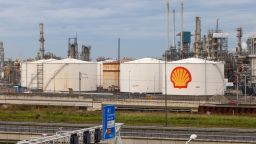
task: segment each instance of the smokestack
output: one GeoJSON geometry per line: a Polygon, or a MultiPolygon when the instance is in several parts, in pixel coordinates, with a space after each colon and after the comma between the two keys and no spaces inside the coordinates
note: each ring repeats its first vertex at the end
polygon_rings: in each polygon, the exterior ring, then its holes
{"type": "Polygon", "coordinates": [[[196,23],[195,36],[194,48],[195,56],[198,57],[200,56],[201,50],[201,46],[202,48],[201,43],[201,21],[200,17],[196,17],[195,19],[196,23]]]}
{"type": "Polygon", "coordinates": [[[237,41],[238,39],[237,43],[238,41],[237,46],[237,53],[239,56],[242,52],[242,28],[240,27],[238,28],[237,29],[237,41]]]}
{"type": "Polygon", "coordinates": [[[3,71],[4,61],[4,51],[3,42],[0,42],[0,79],[3,71]]]}
{"type": "Polygon", "coordinates": [[[219,31],[219,19],[217,19],[216,22],[216,33],[220,32],[219,31]]]}
{"type": "Polygon", "coordinates": [[[173,46],[176,50],[176,31],[175,18],[175,8],[173,11],[173,46]]]}
{"type": "Polygon", "coordinates": [[[39,59],[43,59],[44,57],[44,51],[45,53],[44,46],[44,41],[45,43],[44,34],[44,30],[43,23],[40,23],[39,26],[39,34],[40,32],[39,40],[40,46],[39,47],[39,51],[37,57],[39,59]]]}
{"type": "Polygon", "coordinates": [[[167,35],[168,41],[167,39],[168,44],[167,48],[170,49],[171,52],[170,41],[170,27],[169,29],[170,25],[170,4],[169,0],[167,0],[167,35]]]}
{"type": "Polygon", "coordinates": [[[183,6],[184,8],[183,4],[183,0],[181,0],[181,42],[180,40],[181,44],[181,53],[183,50],[183,6]]]}

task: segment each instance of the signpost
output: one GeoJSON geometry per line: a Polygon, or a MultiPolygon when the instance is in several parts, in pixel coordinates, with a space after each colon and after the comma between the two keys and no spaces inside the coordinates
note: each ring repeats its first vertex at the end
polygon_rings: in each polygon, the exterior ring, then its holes
{"type": "Polygon", "coordinates": [[[103,139],[106,140],[112,139],[115,138],[115,132],[116,134],[115,125],[115,106],[113,105],[105,105],[107,106],[103,106],[103,125],[102,123],[103,131],[103,139]]]}

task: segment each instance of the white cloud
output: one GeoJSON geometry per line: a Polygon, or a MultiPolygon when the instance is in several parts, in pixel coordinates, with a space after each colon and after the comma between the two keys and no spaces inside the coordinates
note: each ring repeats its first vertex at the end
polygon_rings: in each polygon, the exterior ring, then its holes
{"type": "Polygon", "coordinates": [[[44,11],[44,15],[48,17],[53,18],[69,20],[81,18],[99,18],[104,17],[111,16],[112,12],[113,13],[111,9],[107,8],[100,9],[98,8],[68,8],[66,9],[48,10],[44,11]]]}
{"type": "MultiPolygon", "coordinates": [[[[106,51],[113,49],[113,42],[110,41],[122,36],[130,44],[123,47],[138,49],[138,41],[147,41],[140,44],[140,48],[143,47],[153,49],[153,45],[159,49],[153,50],[130,52],[136,55],[160,55],[164,52],[161,48],[165,47],[164,42],[166,39],[166,0],[104,0],[99,1],[91,0],[78,0],[74,1],[62,0],[9,0],[0,0],[0,16],[1,20],[0,27],[0,40],[5,40],[9,42],[8,47],[8,52],[15,57],[15,49],[20,46],[27,47],[26,51],[21,51],[21,55],[28,57],[34,56],[34,52],[30,53],[29,48],[38,46],[38,26],[39,22],[45,22],[45,27],[46,45],[48,50],[53,50],[66,55],[67,38],[73,35],[77,32],[81,40],[94,44],[92,49],[95,56],[106,51]],[[101,46],[107,47],[105,50],[101,46]]],[[[244,29],[244,34],[245,38],[251,32],[256,30],[256,20],[254,20],[254,15],[255,11],[253,6],[256,4],[255,0],[184,0],[185,11],[184,16],[184,29],[194,32],[195,16],[202,16],[202,30],[204,35],[209,28],[215,28],[215,22],[218,17],[220,20],[220,28],[229,33],[235,35],[235,28],[241,25],[244,29]]],[[[180,30],[180,0],[171,0],[171,8],[176,8],[176,31],[180,30]]],[[[236,40],[235,36],[230,36],[230,45],[234,46],[236,40]]]]}

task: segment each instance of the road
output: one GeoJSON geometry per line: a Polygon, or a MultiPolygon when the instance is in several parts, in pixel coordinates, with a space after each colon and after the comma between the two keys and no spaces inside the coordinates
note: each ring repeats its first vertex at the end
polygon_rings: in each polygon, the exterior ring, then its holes
{"type": "MultiPolygon", "coordinates": [[[[158,127],[134,126],[124,126],[121,131],[121,136],[138,138],[136,137],[144,138],[175,139],[188,139],[191,134],[195,134],[198,135],[197,140],[208,141],[224,141],[245,142],[256,143],[256,129],[244,129],[222,128],[172,128],[158,127]]],[[[83,125],[61,124],[63,123],[55,124],[46,124],[48,123],[40,124],[33,123],[5,122],[0,122],[0,131],[7,132],[19,132],[38,133],[42,133],[40,134],[46,133],[49,135],[54,134],[59,131],[67,131],[76,130],[92,126],[93,125],[83,125]]]]}

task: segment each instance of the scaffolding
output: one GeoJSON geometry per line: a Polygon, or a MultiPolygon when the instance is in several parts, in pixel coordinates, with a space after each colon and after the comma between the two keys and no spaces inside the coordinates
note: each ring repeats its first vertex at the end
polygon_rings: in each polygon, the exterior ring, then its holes
{"type": "Polygon", "coordinates": [[[226,56],[227,56],[228,52],[228,35],[227,33],[223,33],[221,30],[215,31],[217,30],[209,30],[207,35],[206,46],[207,59],[217,61],[224,61],[226,56]]]}

